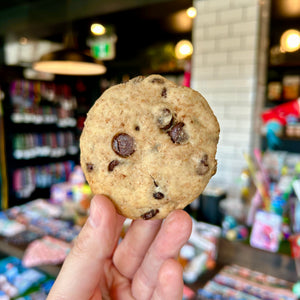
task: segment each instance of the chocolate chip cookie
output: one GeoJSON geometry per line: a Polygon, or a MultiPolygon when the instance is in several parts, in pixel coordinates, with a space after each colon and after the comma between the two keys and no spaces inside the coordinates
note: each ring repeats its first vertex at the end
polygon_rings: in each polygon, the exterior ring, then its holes
{"type": "Polygon", "coordinates": [[[112,201],[120,214],[133,219],[165,218],[169,212],[175,209],[182,209],[199,196],[216,171],[217,165],[215,158],[220,129],[216,118],[207,102],[201,94],[187,87],[179,86],[159,75],[151,75],[147,77],[139,76],[124,83],[113,86],[105,91],[95,103],[88,113],[80,140],[81,156],[81,164],[87,180],[94,194],[103,194],[108,196],[112,201]]]}

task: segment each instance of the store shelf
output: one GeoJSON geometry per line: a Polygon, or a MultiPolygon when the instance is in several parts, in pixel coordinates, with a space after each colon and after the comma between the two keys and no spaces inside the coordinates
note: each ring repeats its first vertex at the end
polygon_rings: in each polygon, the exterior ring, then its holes
{"type": "Polygon", "coordinates": [[[72,167],[79,162],[79,146],[76,113],[77,102],[70,85],[65,83],[57,82],[30,81],[16,75],[16,78],[11,78],[3,85],[6,97],[4,103],[4,122],[6,135],[5,137],[8,185],[9,196],[8,203],[8,207],[14,206],[39,197],[49,196],[51,184],[59,182],[59,176],[62,176],[61,180],[65,180],[65,178],[72,171],[64,165],[73,161],[72,167]]]}

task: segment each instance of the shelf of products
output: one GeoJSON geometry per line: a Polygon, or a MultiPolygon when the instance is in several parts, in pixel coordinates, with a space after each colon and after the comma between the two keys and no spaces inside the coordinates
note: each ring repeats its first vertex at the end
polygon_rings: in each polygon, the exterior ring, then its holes
{"type": "MultiPolygon", "coordinates": [[[[290,29],[299,27],[297,18],[289,18],[287,17],[279,19],[271,8],[268,38],[269,40],[269,54],[266,73],[266,88],[264,106],[264,111],[262,114],[263,125],[262,146],[263,151],[267,149],[300,153],[300,61],[300,50],[296,48],[292,49],[286,48],[288,47],[284,42],[283,36],[286,36],[290,29]]],[[[276,6],[273,2],[271,3],[276,6]]]]}
{"type": "Polygon", "coordinates": [[[79,159],[78,131],[76,114],[77,100],[73,93],[70,85],[63,83],[36,81],[29,81],[16,76],[3,85],[3,89],[6,96],[3,103],[4,110],[5,144],[7,166],[6,170],[8,186],[8,199],[2,199],[2,207],[5,208],[24,203],[37,197],[49,197],[50,188],[54,183],[65,181],[68,177],[79,159]]]}

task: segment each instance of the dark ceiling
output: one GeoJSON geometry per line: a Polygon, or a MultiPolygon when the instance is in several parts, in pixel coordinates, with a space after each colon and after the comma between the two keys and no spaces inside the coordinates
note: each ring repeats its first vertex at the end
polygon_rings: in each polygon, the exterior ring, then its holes
{"type": "Polygon", "coordinates": [[[191,39],[191,28],[187,31],[180,32],[176,31],[168,21],[171,15],[178,11],[192,6],[193,0],[74,0],[11,0],[7,1],[0,1],[0,36],[6,40],[18,40],[23,36],[33,40],[42,39],[53,40],[51,41],[62,42],[66,32],[72,29],[73,34],[77,36],[79,48],[85,49],[86,45],[86,40],[90,33],[90,26],[93,21],[97,21],[113,28],[117,36],[117,56],[114,62],[108,62],[123,64],[124,68],[139,63],[137,60],[148,47],[156,43],[172,41],[176,42],[183,38],[191,39]]]}
{"type": "MultiPolygon", "coordinates": [[[[177,10],[189,7],[194,2],[191,0],[0,0],[0,37],[6,36],[11,36],[15,37],[26,36],[30,38],[47,38],[62,35],[71,22],[74,27],[81,26],[80,31],[85,30],[91,20],[103,21],[124,27],[131,26],[136,19],[136,27],[139,27],[142,35],[142,29],[149,24],[149,19],[162,22],[169,14],[177,10]]],[[[271,0],[272,6],[272,14],[275,19],[300,18],[300,0],[271,0]]],[[[161,30],[166,32],[166,27],[162,27],[161,30]]]]}
{"type": "MultiPolygon", "coordinates": [[[[23,36],[32,39],[46,39],[58,42],[62,42],[66,32],[72,28],[73,33],[77,36],[80,48],[86,48],[86,39],[90,34],[89,29],[92,22],[96,21],[113,27],[118,38],[117,43],[117,56],[115,61],[108,63],[113,64],[117,62],[126,68],[130,65],[134,65],[141,56],[141,52],[145,52],[148,47],[156,43],[172,41],[176,42],[183,38],[191,39],[191,30],[183,32],[176,31],[168,21],[171,15],[175,12],[192,6],[194,0],[0,0],[0,40],[11,39],[19,40],[23,36]]],[[[272,24],[278,26],[285,23],[288,18],[299,24],[300,8],[300,0],[272,0],[272,15],[274,20],[272,24]]]]}
{"type": "Polygon", "coordinates": [[[78,25],[82,26],[81,31],[85,30],[91,21],[92,20],[104,21],[113,24],[117,26],[122,23],[122,27],[126,27],[135,21],[128,18],[135,18],[140,24],[136,24],[136,27],[144,26],[143,21],[149,22],[149,19],[156,20],[161,20],[173,12],[180,9],[186,8],[192,5],[192,0],[95,0],[10,0],[8,1],[0,1],[0,36],[25,36],[31,38],[45,38],[56,35],[63,34],[69,24],[78,29],[78,25]]]}

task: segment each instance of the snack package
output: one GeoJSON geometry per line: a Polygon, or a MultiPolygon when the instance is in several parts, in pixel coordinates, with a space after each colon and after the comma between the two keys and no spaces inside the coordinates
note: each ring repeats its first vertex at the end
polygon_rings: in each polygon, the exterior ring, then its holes
{"type": "Polygon", "coordinates": [[[273,252],[277,252],[279,246],[281,231],[282,217],[276,214],[270,212],[264,211],[258,211],[255,216],[254,224],[252,230],[250,238],[250,242],[251,246],[257,248],[273,252]]]}
{"type": "Polygon", "coordinates": [[[70,250],[70,244],[65,242],[49,236],[46,236],[41,239],[31,242],[25,251],[22,261],[24,266],[29,267],[33,267],[43,265],[49,265],[53,264],[56,265],[62,263],[66,257],[70,250]]]}
{"type": "Polygon", "coordinates": [[[26,292],[30,289],[34,287],[38,287],[42,282],[46,280],[47,276],[43,273],[36,270],[24,267],[21,260],[15,257],[8,257],[0,260],[0,290],[4,291],[6,295],[8,295],[11,299],[26,292]]]}

